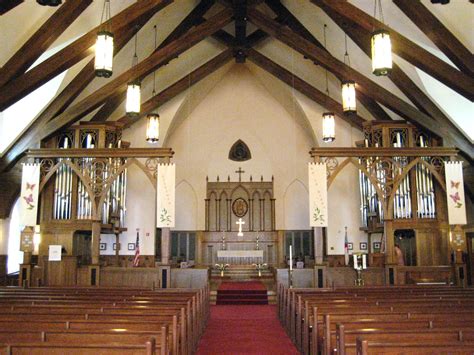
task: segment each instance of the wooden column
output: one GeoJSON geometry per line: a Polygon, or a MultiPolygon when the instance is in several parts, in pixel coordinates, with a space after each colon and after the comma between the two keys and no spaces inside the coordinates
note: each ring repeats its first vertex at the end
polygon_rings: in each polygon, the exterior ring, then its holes
{"type": "Polygon", "coordinates": [[[271,230],[274,231],[276,230],[276,224],[275,207],[275,200],[273,197],[271,200],[271,230]]]}
{"type": "Polygon", "coordinates": [[[209,207],[210,201],[209,199],[205,199],[205,207],[206,211],[205,216],[205,227],[206,231],[209,231],[210,229],[210,211],[209,207]]]}
{"type": "Polygon", "coordinates": [[[120,266],[120,255],[119,257],[120,251],[120,237],[119,239],[120,234],[118,231],[116,234],[115,232],[116,242],[116,247],[117,245],[115,252],[115,262],[116,266],[120,266]]]}
{"type": "Polygon", "coordinates": [[[231,231],[232,224],[230,223],[232,222],[231,219],[232,214],[231,213],[231,199],[226,199],[227,203],[227,207],[226,212],[227,210],[227,224],[226,229],[227,231],[231,231]]]}
{"type": "Polygon", "coordinates": [[[161,262],[164,266],[169,264],[170,252],[170,228],[162,228],[161,241],[161,253],[162,257],[161,258],[161,262]]]}
{"type": "Polygon", "coordinates": [[[254,231],[253,220],[253,199],[249,199],[249,231],[254,231]]]}
{"type": "Polygon", "coordinates": [[[385,262],[389,264],[396,264],[397,260],[395,256],[394,245],[394,239],[393,220],[391,219],[385,219],[384,222],[384,232],[386,237],[385,256],[385,262]]]}
{"type": "Polygon", "coordinates": [[[221,199],[216,199],[216,231],[220,231],[221,230],[220,227],[221,218],[220,211],[220,203],[221,199]]]}
{"type": "Polygon", "coordinates": [[[92,243],[91,247],[92,265],[99,265],[100,245],[101,221],[94,221],[92,224],[92,243]]]}
{"type": "Polygon", "coordinates": [[[229,233],[230,231],[232,226],[231,222],[232,223],[231,219],[232,214],[230,212],[230,201],[233,201],[229,198],[227,198],[226,201],[226,209],[225,209],[227,217],[227,224],[226,229],[229,233]]]}
{"type": "Polygon", "coordinates": [[[320,266],[323,262],[323,258],[324,254],[323,247],[324,243],[323,238],[323,232],[322,227],[315,227],[313,228],[314,240],[314,248],[315,264],[320,266]]]}

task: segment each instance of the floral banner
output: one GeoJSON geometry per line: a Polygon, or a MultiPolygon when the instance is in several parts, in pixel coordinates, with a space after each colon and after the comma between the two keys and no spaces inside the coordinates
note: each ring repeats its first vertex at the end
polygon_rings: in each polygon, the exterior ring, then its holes
{"type": "Polygon", "coordinates": [[[309,190],[309,202],[310,224],[311,227],[328,227],[327,192],[327,172],[325,163],[309,163],[308,168],[308,174],[309,178],[308,182],[309,190]]]}
{"type": "Polygon", "coordinates": [[[169,228],[175,226],[175,164],[159,164],[157,172],[157,228],[169,228]]]}
{"type": "Polygon", "coordinates": [[[23,164],[21,192],[20,199],[20,226],[35,226],[37,222],[38,200],[39,190],[40,168],[40,164],[23,164]]]}
{"type": "Polygon", "coordinates": [[[462,161],[452,161],[450,162],[445,162],[446,191],[447,195],[448,215],[449,225],[463,225],[467,223],[466,217],[465,200],[463,178],[462,161]]]}

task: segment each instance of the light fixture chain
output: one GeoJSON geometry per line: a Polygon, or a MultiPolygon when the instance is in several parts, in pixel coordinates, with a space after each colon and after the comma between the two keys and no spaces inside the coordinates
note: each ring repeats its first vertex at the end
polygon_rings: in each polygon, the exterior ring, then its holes
{"type": "MultiPolygon", "coordinates": [[[[156,94],[156,70],[154,70],[153,75],[153,87],[152,96],[155,96],[156,94]]],[[[154,25],[154,48],[155,52],[157,48],[157,27],[158,26],[154,25]]]]}
{"type": "MultiPolygon", "coordinates": [[[[328,71],[326,67],[325,72],[326,91],[327,95],[329,96],[328,76],[328,71]]],[[[323,28],[324,42],[324,47],[327,51],[326,40],[326,32],[327,24],[324,24],[323,28]]]]}
{"type": "Polygon", "coordinates": [[[345,32],[345,51],[344,60],[344,64],[346,64],[346,57],[347,59],[347,64],[350,68],[350,58],[348,52],[347,38],[347,34],[345,32]]]}
{"type": "Polygon", "coordinates": [[[137,49],[138,33],[138,29],[135,35],[135,40],[134,51],[134,55],[132,61],[132,67],[136,66],[138,63],[137,49]]]}

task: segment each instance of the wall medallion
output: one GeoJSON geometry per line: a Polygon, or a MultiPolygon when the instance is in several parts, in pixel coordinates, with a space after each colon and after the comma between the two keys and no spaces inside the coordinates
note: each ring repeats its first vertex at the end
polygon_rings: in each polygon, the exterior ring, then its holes
{"type": "Polygon", "coordinates": [[[247,214],[248,210],[248,205],[246,201],[242,198],[237,198],[232,204],[232,210],[235,216],[239,217],[240,218],[244,217],[247,214]]]}

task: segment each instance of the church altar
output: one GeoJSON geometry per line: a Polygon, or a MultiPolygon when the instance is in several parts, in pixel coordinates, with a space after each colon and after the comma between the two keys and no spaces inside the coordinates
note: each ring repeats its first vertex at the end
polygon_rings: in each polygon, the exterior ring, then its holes
{"type": "Polygon", "coordinates": [[[263,263],[263,250],[218,250],[217,255],[218,263],[229,264],[236,264],[245,265],[257,263],[263,263]]]}

